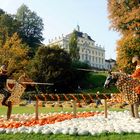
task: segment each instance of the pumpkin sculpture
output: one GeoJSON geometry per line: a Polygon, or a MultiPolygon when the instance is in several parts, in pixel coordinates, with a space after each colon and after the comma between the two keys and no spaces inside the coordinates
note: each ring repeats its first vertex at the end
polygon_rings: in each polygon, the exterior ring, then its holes
{"type": "Polygon", "coordinates": [[[140,94],[137,93],[135,89],[140,85],[140,81],[136,79],[134,79],[130,76],[125,73],[119,72],[114,72],[112,77],[114,77],[111,79],[117,79],[115,80],[116,82],[115,84],[118,89],[122,94],[123,97],[128,104],[130,104],[131,110],[131,112],[132,116],[137,118],[139,117],[138,112],[138,107],[140,100],[140,94]]]}
{"type": "MultiPolygon", "coordinates": [[[[19,104],[21,95],[22,95],[26,88],[26,84],[23,84],[23,82],[32,82],[32,80],[28,78],[24,73],[23,75],[19,77],[18,81],[12,80],[13,79],[8,79],[6,85],[7,91],[8,89],[11,93],[11,95],[8,99],[7,102],[11,101],[10,102],[13,104],[11,105],[19,104]]],[[[7,120],[10,119],[12,108],[11,106],[10,110],[8,107],[7,114],[7,120]]],[[[3,98],[3,94],[0,94],[0,102],[2,102],[3,98]]]]}

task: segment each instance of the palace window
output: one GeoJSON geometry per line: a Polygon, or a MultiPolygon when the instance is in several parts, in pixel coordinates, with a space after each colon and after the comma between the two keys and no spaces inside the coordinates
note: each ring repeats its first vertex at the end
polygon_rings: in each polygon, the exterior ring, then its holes
{"type": "Polygon", "coordinates": [[[91,56],[89,56],[89,61],[91,61],[91,56]]]}
{"type": "Polygon", "coordinates": [[[93,55],[92,60],[94,63],[94,57],[93,55]]]}
{"type": "Polygon", "coordinates": [[[99,64],[101,60],[101,59],[100,57],[99,60],[99,64]]]}
{"type": "Polygon", "coordinates": [[[82,54],[82,60],[84,60],[84,54],[82,54]]]}

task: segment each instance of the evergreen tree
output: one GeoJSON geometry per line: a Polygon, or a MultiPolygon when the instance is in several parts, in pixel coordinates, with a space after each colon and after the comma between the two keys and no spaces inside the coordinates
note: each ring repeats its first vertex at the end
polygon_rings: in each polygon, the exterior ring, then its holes
{"type": "Polygon", "coordinates": [[[10,38],[14,33],[18,31],[19,25],[19,24],[16,20],[15,18],[14,20],[14,16],[6,13],[1,9],[0,10],[0,47],[5,43],[6,39],[9,35],[10,38]]]}
{"type": "Polygon", "coordinates": [[[71,57],[73,61],[76,61],[80,59],[79,50],[78,46],[77,45],[77,31],[76,33],[75,29],[71,35],[69,43],[69,52],[71,57]]]}

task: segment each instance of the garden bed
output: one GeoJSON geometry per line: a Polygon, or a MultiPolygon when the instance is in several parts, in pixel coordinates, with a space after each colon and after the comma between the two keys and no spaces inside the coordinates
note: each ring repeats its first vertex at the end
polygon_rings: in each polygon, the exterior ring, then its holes
{"type": "Polygon", "coordinates": [[[109,111],[108,114],[108,118],[105,118],[103,112],[99,113],[95,112],[91,112],[77,113],[77,118],[73,118],[73,114],[67,113],[58,113],[40,114],[40,119],[38,120],[34,120],[34,114],[21,114],[23,115],[18,114],[12,115],[11,119],[8,121],[6,121],[5,116],[1,116],[0,119],[0,133],[32,133],[53,134],[58,134],[79,135],[94,135],[104,133],[120,133],[118,134],[125,133],[140,133],[140,119],[135,119],[131,117],[128,111],[120,112],[113,111],[109,111]]]}

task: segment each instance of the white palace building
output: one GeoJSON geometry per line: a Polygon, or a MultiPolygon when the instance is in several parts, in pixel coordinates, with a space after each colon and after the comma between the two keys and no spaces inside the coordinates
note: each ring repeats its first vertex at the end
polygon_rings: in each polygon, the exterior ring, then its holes
{"type": "MultiPolygon", "coordinates": [[[[88,63],[91,67],[95,68],[104,69],[109,69],[105,66],[107,65],[105,59],[105,49],[99,45],[95,44],[95,41],[86,33],[81,32],[79,26],[77,26],[77,31],[76,29],[77,37],[77,46],[79,47],[80,61],[88,63]]],[[[66,36],[62,35],[62,37],[55,38],[54,40],[49,40],[49,44],[47,45],[51,46],[54,45],[58,45],[62,48],[63,48],[67,51],[69,52],[69,41],[72,34],[71,32],[70,34],[64,35],[66,36]]]]}

